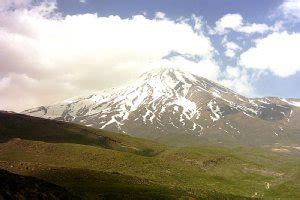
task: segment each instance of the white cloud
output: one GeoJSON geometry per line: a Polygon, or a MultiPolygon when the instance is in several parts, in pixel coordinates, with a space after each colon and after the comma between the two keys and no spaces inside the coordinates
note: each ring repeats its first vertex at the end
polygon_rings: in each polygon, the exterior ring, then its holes
{"type": "Polygon", "coordinates": [[[118,16],[100,17],[96,14],[88,14],[70,15],[63,17],[57,12],[54,1],[50,3],[44,3],[28,8],[22,6],[18,9],[5,10],[3,5],[0,15],[0,47],[1,51],[0,58],[0,88],[0,109],[11,109],[19,111],[26,108],[41,105],[49,104],[55,101],[81,94],[86,91],[97,90],[125,83],[151,68],[165,65],[172,66],[194,66],[200,74],[209,78],[217,78],[219,69],[213,59],[214,49],[208,37],[201,33],[201,28],[197,22],[197,30],[189,24],[168,19],[162,14],[158,14],[153,20],[141,15],[137,15],[130,18],[123,19],[118,16]],[[162,59],[172,52],[176,52],[183,55],[201,57],[203,61],[199,62],[192,62],[181,57],[166,59],[162,59]]]}
{"type": "Polygon", "coordinates": [[[239,32],[241,32],[249,34],[258,33],[262,34],[267,32],[271,30],[272,30],[272,28],[265,24],[259,24],[253,23],[251,24],[245,25],[239,28],[238,31],[239,32]]]}
{"type": "Polygon", "coordinates": [[[241,15],[239,14],[226,14],[216,22],[215,31],[220,34],[223,34],[229,31],[230,29],[235,30],[239,29],[243,24],[243,19],[241,15]]]}
{"type": "Polygon", "coordinates": [[[162,12],[158,11],[160,12],[156,12],[155,14],[155,18],[158,19],[166,19],[166,14],[162,12]]]}
{"type": "Polygon", "coordinates": [[[196,16],[197,15],[192,15],[192,18],[194,22],[194,30],[195,30],[201,33],[203,32],[203,25],[204,23],[202,17],[196,16]]]}
{"type": "Polygon", "coordinates": [[[210,59],[206,59],[202,60],[196,62],[188,60],[181,56],[173,56],[173,57],[166,59],[161,60],[157,63],[154,63],[154,67],[156,66],[160,66],[172,68],[180,69],[184,71],[187,71],[196,75],[208,78],[208,79],[217,81],[219,77],[220,71],[218,64],[214,61],[210,59]]]}
{"type": "Polygon", "coordinates": [[[278,76],[282,77],[286,77],[294,74],[298,71],[300,71],[300,61],[299,57],[300,47],[300,33],[292,33],[282,32],[280,33],[273,33],[263,38],[256,41],[255,47],[253,47],[248,50],[241,55],[239,63],[243,66],[247,68],[251,68],[255,69],[259,71],[263,71],[267,70],[278,76]]]}
{"type": "Polygon", "coordinates": [[[225,55],[230,58],[234,58],[236,56],[237,52],[241,50],[242,49],[239,45],[234,42],[230,41],[229,42],[226,36],[225,36],[222,41],[222,44],[225,49],[225,55]]]}
{"type": "Polygon", "coordinates": [[[238,67],[227,66],[224,72],[223,73],[223,78],[218,82],[221,84],[227,87],[232,89],[240,94],[241,94],[248,97],[252,97],[256,95],[255,92],[255,91],[250,80],[249,74],[247,70],[242,68],[238,67]]]}
{"type": "Polygon", "coordinates": [[[5,89],[9,86],[10,82],[10,78],[9,77],[5,77],[1,79],[0,80],[0,91],[5,89]]]}
{"type": "Polygon", "coordinates": [[[285,18],[291,19],[293,21],[300,21],[300,0],[285,0],[279,7],[279,11],[283,14],[285,18]]]}
{"type": "Polygon", "coordinates": [[[86,3],[88,1],[84,0],[79,0],[80,3],[86,3]]]}
{"type": "Polygon", "coordinates": [[[18,7],[16,8],[24,7],[28,6],[33,0],[1,0],[0,3],[0,11],[6,10],[8,9],[18,7]]]}
{"type": "Polygon", "coordinates": [[[226,77],[231,78],[238,78],[241,74],[241,69],[237,67],[227,66],[225,71],[226,75],[226,77]]]}
{"type": "Polygon", "coordinates": [[[221,18],[217,21],[213,32],[212,33],[220,34],[220,35],[228,33],[229,31],[233,31],[238,32],[249,34],[259,33],[261,34],[266,33],[270,31],[274,31],[278,29],[280,27],[271,27],[265,24],[247,23],[244,22],[243,17],[239,14],[226,14],[221,18]]]}
{"type": "Polygon", "coordinates": [[[56,98],[54,94],[61,92],[62,90],[58,88],[63,86],[63,91],[67,93],[71,92],[75,89],[70,86],[72,85],[64,85],[59,82],[56,82],[50,79],[46,80],[38,80],[31,78],[25,74],[20,74],[10,73],[5,77],[1,79],[6,83],[2,90],[0,88],[0,101],[1,109],[6,109],[20,110],[18,111],[24,110],[24,107],[33,107],[40,104],[42,102],[55,101],[57,97],[56,98]]]}
{"type": "Polygon", "coordinates": [[[140,12],[143,14],[141,15],[147,16],[148,13],[145,11],[140,12]]]}

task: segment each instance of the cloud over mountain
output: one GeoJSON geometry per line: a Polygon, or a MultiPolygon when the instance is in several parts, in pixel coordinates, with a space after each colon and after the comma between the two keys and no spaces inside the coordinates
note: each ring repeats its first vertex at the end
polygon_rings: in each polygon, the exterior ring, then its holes
{"type": "MultiPolygon", "coordinates": [[[[85,5],[75,2],[80,12],[73,12],[78,14],[66,14],[55,0],[1,0],[0,8],[0,109],[20,111],[26,108],[49,104],[66,98],[125,84],[135,79],[143,72],[162,67],[177,68],[218,82],[246,96],[254,96],[256,90],[251,81],[256,72],[269,71],[276,76],[285,77],[295,74],[299,69],[299,65],[296,55],[299,49],[297,32],[282,32],[286,25],[281,21],[262,21],[255,23],[249,19],[245,19],[238,13],[219,14],[210,24],[207,17],[190,13],[185,16],[177,15],[159,10],[144,10],[126,15],[99,15],[97,8],[95,13],[86,9],[93,3],[87,0],[85,5]],[[140,15],[135,13],[145,13],[140,15]]],[[[286,0],[276,9],[290,16],[297,7],[290,7],[298,1],[286,0]]],[[[68,0],[67,6],[72,5],[68,0]]]]}
{"type": "Polygon", "coordinates": [[[23,92],[33,99],[21,99],[29,106],[35,106],[43,103],[48,103],[81,93],[87,90],[97,90],[127,82],[141,73],[155,67],[178,66],[182,64],[193,66],[198,74],[214,80],[218,71],[218,67],[213,59],[214,49],[209,38],[204,35],[201,31],[184,22],[177,22],[165,17],[147,18],[142,15],[136,15],[129,18],[123,18],[116,16],[100,17],[96,14],[83,14],[62,16],[57,10],[55,1],[36,3],[25,1],[2,2],[2,11],[0,15],[0,49],[5,49],[0,55],[1,62],[0,77],[1,88],[0,93],[1,97],[0,104],[2,109],[21,109],[20,99],[23,92]],[[194,62],[179,55],[201,58],[201,61],[194,62]],[[178,54],[177,58],[164,58],[174,51],[178,54]],[[18,85],[21,80],[24,84],[18,85]],[[50,95],[54,91],[56,95],[50,95]]]}

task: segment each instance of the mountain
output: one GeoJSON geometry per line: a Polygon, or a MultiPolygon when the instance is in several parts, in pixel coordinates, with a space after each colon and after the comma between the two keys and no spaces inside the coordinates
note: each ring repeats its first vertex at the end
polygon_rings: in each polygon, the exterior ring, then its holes
{"type": "Polygon", "coordinates": [[[284,99],[275,97],[261,98],[247,98],[210,80],[185,72],[173,69],[161,69],[142,74],[135,83],[125,87],[70,99],[48,106],[44,106],[23,111],[22,114],[82,124],[86,126],[118,132],[140,137],[150,138],[169,143],[179,145],[205,143],[244,144],[251,145],[258,145],[278,143],[288,144],[300,142],[300,100],[294,99],[284,99]]]}

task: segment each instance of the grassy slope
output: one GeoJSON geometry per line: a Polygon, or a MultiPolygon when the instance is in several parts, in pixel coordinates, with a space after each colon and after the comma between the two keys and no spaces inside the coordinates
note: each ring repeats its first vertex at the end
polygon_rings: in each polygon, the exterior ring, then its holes
{"type": "Polygon", "coordinates": [[[0,111],[0,142],[6,142],[13,138],[18,138],[30,140],[59,143],[72,143],[103,147],[116,150],[124,151],[142,155],[151,156],[155,155],[164,150],[165,146],[147,140],[139,139],[122,134],[117,134],[102,130],[89,128],[87,127],[75,124],[38,118],[19,114],[3,112],[0,111]]]}
{"type": "Polygon", "coordinates": [[[0,168],[0,199],[67,199],[78,199],[64,189],[58,186],[33,177],[23,176],[16,174],[14,174],[0,168]]]}
{"type": "MultiPolygon", "coordinates": [[[[76,144],[71,141],[48,141],[40,138],[36,141],[32,141],[35,137],[30,138],[31,140],[16,139],[6,140],[0,144],[0,167],[21,174],[35,176],[64,187],[74,194],[87,198],[136,199],[175,199],[180,198],[185,199],[189,197],[208,199],[221,199],[248,198],[252,197],[271,199],[277,198],[284,199],[299,199],[300,183],[299,185],[300,166],[299,152],[292,150],[288,153],[274,153],[269,149],[211,146],[173,148],[159,145],[150,141],[89,129],[75,125],[67,125],[68,129],[76,132],[77,128],[99,133],[114,140],[116,144],[125,144],[132,149],[139,149],[139,151],[130,151],[126,148],[121,148],[117,145],[107,148],[103,145],[93,144],[76,144]],[[150,157],[148,153],[141,150],[153,149],[150,157]]],[[[36,127],[24,130],[18,129],[14,131],[15,125],[11,125],[8,133],[19,138],[24,134],[30,135],[36,127]]],[[[0,136],[8,135],[7,126],[0,117],[0,136]]],[[[14,118],[10,118],[10,123],[14,122],[14,118]]],[[[27,126],[34,126],[30,122],[27,126]]],[[[68,134],[66,131],[61,133],[68,134]]]]}

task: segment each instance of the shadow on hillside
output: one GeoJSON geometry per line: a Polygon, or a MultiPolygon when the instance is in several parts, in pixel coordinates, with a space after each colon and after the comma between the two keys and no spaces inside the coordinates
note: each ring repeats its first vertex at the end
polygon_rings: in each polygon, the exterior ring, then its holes
{"type": "Polygon", "coordinates": [[[39,118],[14,113],[0,112],[0,142],[3,143],[7,142],[16,138],[27,140],[39,141],[51,143],[69,143],[93,146],[96,147],[100,147],[114,150],[131,153],[143,156],[154,156],[162,152],[156,149],[141,145],[136,145],[136,143],[132,142],[129,137],[124,140],[118,139],[118,134],[107,132],[103,130],[98,130],[85,127],[80,125],[58,121],[39,118]]]}
{"type": "Polygon", "coordinates": [[[35,176],[64,187],[74,194],[74,195],[82,197],[84,199],[141,199],[145,200],[150,199],[221,199],[248,199],[227,194],[223,194],[204,190],[200,197],[195,195],[190,191],[185,191],[156,184],[149,180],[137,177],[125,175],[117,172],[104,172],[81,169],[76,169],[58,168],[54,169],[41,171],[35,175],[35,176]]]}
{"type": "Polygon", "coordinates": [[[34,177],[18,175],[2,169],[0,169],[0,199],[67,199],[80,199],[73,195],[63,188],[59,186],[34,177]]]}

